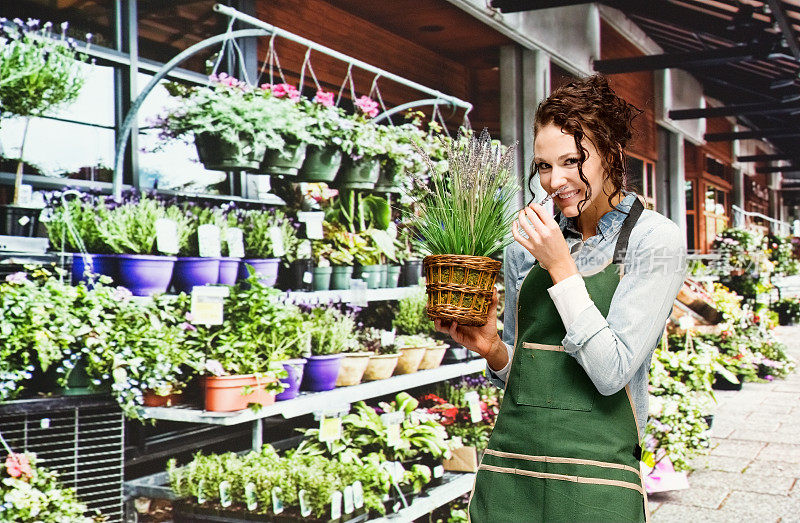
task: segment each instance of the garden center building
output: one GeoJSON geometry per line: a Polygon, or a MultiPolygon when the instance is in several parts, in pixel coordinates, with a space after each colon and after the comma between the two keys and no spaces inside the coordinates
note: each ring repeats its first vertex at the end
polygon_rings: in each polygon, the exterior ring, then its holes
{"type": "MultiPolygon", "coordinates": [[[[163,114],[176,107],[174,83],[199,86],[221,81],[283,89],[282,95],[313,98],[323,91],[350,113],[359,109],[380,121],[398,123],[406,109],[454,134],[462,124],[485,129],[506,144],[517,142],[516,175],[524,188],[519,203],[531,200],[527,179],[533,153],[532,123],[538,103],[566,81],[598,72],[606,75],[616,92],[642,110],[635,120],[636,134],[627,152],[627,185],[683,230],[689,252],[708,254],[719,232],[735,224],[786,236],[800,233],[800,129],[795,120],[800,111],[800,4],[795,0],[612,0],[601,2],[565,0],[18,0],[0,2],[0,25],[52,23],[54,38],[71,38],[87,59],[78,65],[87,81],[72,105],[22,119],[0,109],[0,208],[19,208],[18,160],[24,156],[23,183],[28,206],[44,205],[52,192],[74,187],[86,193],[116,195],[132,188],[190,202],[229,207],[272,209],[293,203],[270,192],[290,175],[254,178],[243,169],[206,169],[194,143],[165,139],[163,114]]],[[[75,442],[73,453],[92,456],[92,467],[74,471],[74,482],[91,507],[103,510],[114,521],[122,521],[122,499],[156,498],[165,493],[164,463],[171,457],[189,458],[199,448],[242,450],[269,440],[287,448],[298,445],[297,426],[323,426],[330,415],[309,395],[265,406],[263,412],[209,413],[203,409],[152,407],[147,417],[160,420],[152,426],[125,419],[116,407],[94,399],[81,403],[66,397],[45,406],[5,405],[0,386],[0,427],[12,444],[54,427],[62,432],[41,435],[46,445],[58,445],[57,438],[78,438],[80,424],[93,438],[85,449],[75,442]]],[[[391,386],[367,381],[350,391],[330,388],[324,407],[346,411],[353,404],[483,371],[483,362],[469,359],[438,367],[442,357],[424,378],[413,374],[391,377],[391,386]]],[[[398,287],[396,273],[394,288],[354,289],[346,298],[326,290],[303,304],[340,301],[361,304],[406,298],[420,282],[419,276],[398,287]]],[[[0,231],[0,267],[38,259],[12,241],[13,227],[0,231]]],[[[472,483],[462,479],[448,501],[470,490],[472,483]]],[[[307,291],[311,281],[309,269],[298,272],[307,291]]],[[[388,224],[394,195],[384,198],[388,224]]],[[[28,236],[47,237],[43,223],[28,236]]],[[[216,305],[228,295],[204,296],[216,305]]]]}

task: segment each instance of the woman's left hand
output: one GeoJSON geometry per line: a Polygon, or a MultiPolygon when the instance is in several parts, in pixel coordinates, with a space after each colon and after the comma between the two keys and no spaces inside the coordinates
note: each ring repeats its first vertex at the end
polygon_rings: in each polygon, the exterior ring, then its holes
{"type": "Polygon", "coordinates": [[[542,267],[548,270],[555,284],[556,283],[578,272],[574,261],[570,253],[569,247],[558,224],[545,208],[534,202],[520,211],[518,218],[512,225],[512,234],[516,241],[532,254],[542,267]],[[521,236],[523,231],[529,238],[521,236]]]}

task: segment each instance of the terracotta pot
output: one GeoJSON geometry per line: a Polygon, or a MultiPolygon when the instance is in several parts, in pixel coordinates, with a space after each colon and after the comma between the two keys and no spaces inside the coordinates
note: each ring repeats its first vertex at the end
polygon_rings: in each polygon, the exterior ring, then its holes
{"type": "Polygon", "coordinates": [[[370,360],[371,353],[367,352],[361,352],[357,353],[345,353],[340,366],[335,385],[338,387],[356,385],[360,383],[370,360]]]}
{"type": "Polygon", "coordinates": [[[144,406],[149,407],[169,407],[180,404],[182,399],[182,392],[173,393],[164,396],[156,394],[153,390],[148,390],[144,392],[143,401],[144,406]]]}
{"type": "Polygon", "coordinates": [[[372,381],[384,379],[391,377],[397,365],[397,364],[401,354],[387,354],[383,355],[371,355],[363,377],[363,381],[372,381]]]}
{"type": "Polygon", "coordinates": [[[423,370],[436,368],[440,366],[446,352],[449,347],[448,345],[441,345],[437,346],[426,348],[425,354],[417,370],[423,370]]]}
{"type": "Polygon", "coordinates": [[[427,349],[426,347],[404,347],[399,349],[401,354],[394,372],[395,375],[412,373],[417,371],[426,353],[427,349]]]}
{"type": "Polygon", "coordinates": [[[205,409],[209,411],[226,412],[246,409],[250,403],[258,403],[265,406],[275,403],[275,394],[264,390],[264,386],[273,379],[258,377],[251,375],[215,376],[207,376],[202,384],[205,390],[205,409]],[[250,387],[250,393],[245,395],[245,387],[250,387]]]}

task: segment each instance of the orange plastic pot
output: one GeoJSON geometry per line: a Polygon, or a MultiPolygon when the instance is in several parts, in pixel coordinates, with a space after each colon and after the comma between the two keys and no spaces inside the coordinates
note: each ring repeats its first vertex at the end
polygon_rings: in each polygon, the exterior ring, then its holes
{"type": "Polygon", "coordinates": [[[255,403],[265,406],[273,404],[275,400],[275,394],[264,390],[266,385],[274,379],[262,378],[252,375],[234,375],[232,376],[211,376],[205,377],[203,384],[205,392],[205,407],[206,411],[225,412],[242,410],[255,403]]]}
{"type": "Polygon", "coordinates": [[[176,405],[180,403],[182,398],[182,394],[181,392],[164,395],[159,395],[151,390],[144,391],[143,400],[144,406],[151,407],[168,407],[176,405]]]}

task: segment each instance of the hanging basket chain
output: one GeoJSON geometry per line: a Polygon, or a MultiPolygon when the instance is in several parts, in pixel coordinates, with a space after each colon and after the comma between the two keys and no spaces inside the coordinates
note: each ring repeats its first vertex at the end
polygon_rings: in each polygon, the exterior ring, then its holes
{"type": "Polygon", "coordinates": [[[442,126],[444,131],[448,138],[452,138],[443,116],[441,112],[439,104],[435,104],[432,115],[431,121],[436,121],[437,116],[442,126]]]}
{"type": "Polygon", "coordinates": [[[301,92],[303,88],[305,79],[305,74],[307,67],[316,87],[317,91],[321,90],[321,87],[311,66],[310,59],[310,54],[312,49],[309,47],[306,52],[300,73],[300,78],[298,88],[301,92]]]}
{"type": "Polygon", "coordinates": [[[231,38],[230,41],[235,52],[238,57],[243,77],[246,84],[251,85],[245,62],[243,53],[238,43],[235,38],[231,38]]]}
{"type": "Polygon", "coordinates": [[[225,52],[226,47],[230,39],[230,35],[233,31],[234,18],[229,21],[225,35],[226,37],[224,41],[222,42],[220,50],[216,58],[214,65],[212,69],[211,76],[215,76],[220,65],[225,52]]]}
{"type": "Polygon", "coordinates": [[[347,73],[339,89],[335,105],[338,107],[341,99],[342,93],[349,80],[350,80],[351,92],[353,95],[353,101],[355,100],[353,87],[352,84],[352,72],[353,64],[349,62],[347,73]]]}
{"type": "MultiPolygon", "coordinates": [[[[322,87],[318,80],[318,79],[313,69],[310,59],[309,59],[307,63],[307,67],[309,72],[313,80],[318,91],[322,90],[322,87]]],[[[309,47],[309,51],[307,54],[311,55],[310,54],[310,49],[309,47]]]]}
{"type": "MultiPolygon", "coordinates": [[[[378,81],[381,76],[379,72],[374,78],[372,84],[369,95],[370,98],[373,98],[373,93],[376,97],[384,113],[388,112],[388,109],[385,104],[379,87],[378,85],[378,81]]],[[[390,125],[395,126],[390,115],[386,117],[390,125]]]]}

